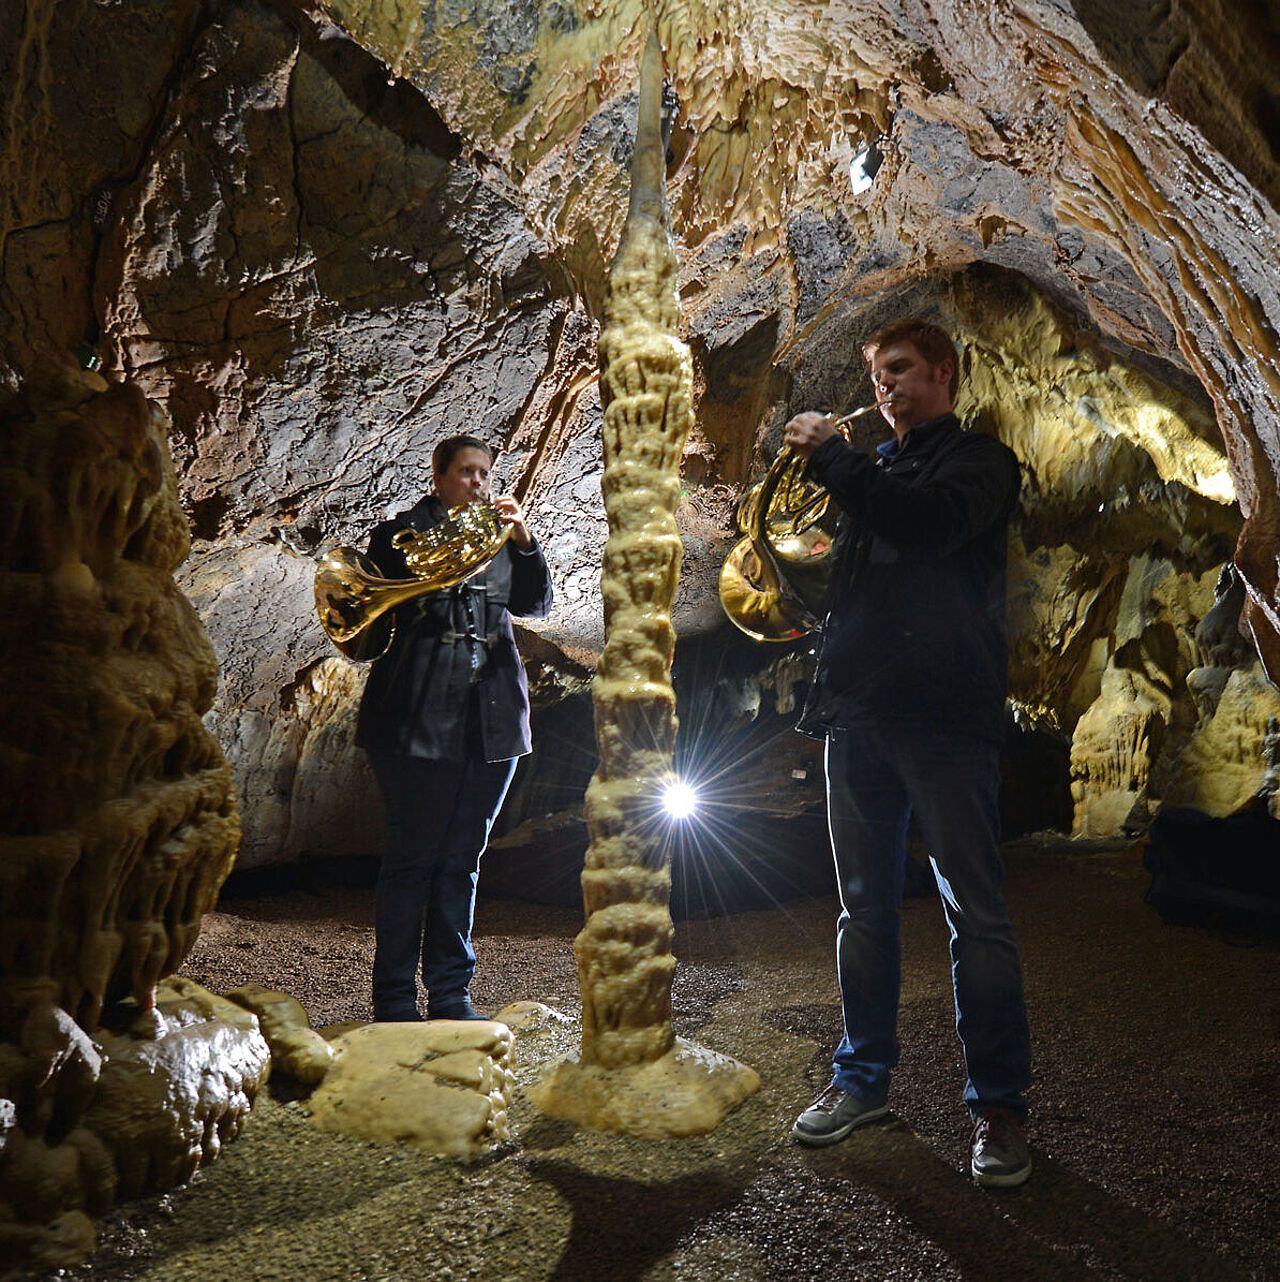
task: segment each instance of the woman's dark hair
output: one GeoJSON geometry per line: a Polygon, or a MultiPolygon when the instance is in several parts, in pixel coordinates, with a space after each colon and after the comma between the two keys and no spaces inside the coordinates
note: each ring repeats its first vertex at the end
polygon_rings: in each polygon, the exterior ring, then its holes
{"type": "Polygon", "coordinates": [[[472,435],[459,434],[442,439],[434,448],[432,454],[432,466],[434,474],[441,475],[447,472],[455,457],[464,449],[475,449],[484,453],[492,464],[493,452],[486,442],[472,435]]]}
{"type": "Polygon", "coordinates": [[[939,326],[923,320],[907,318],[892,322],[877,332],[862,347],[864,358],[869,364],[877,349],[903,342],[910,342],[931,367],[935,368],[944,361],[951,360],[953,368],[949,385],[950,395],[954,401],[959,382],[959,360],[957,350],[950,335],[939,326]]]}

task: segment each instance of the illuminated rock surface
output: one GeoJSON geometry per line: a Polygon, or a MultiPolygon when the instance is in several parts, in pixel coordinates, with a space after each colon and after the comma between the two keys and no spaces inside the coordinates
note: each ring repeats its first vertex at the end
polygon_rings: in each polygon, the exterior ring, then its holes
{"type": "Polygon", "coordinates": [[[369,1024],[338,1035],[333,1041],[334,1061],[306,1106],[315,1126],[385,1143],[404,1143],[444,1156],[471,1157],[486,1152],[508,1137],[507,1109],[513,1083],[509,1065],[513,1035],[505,1025],[489,1021],[431,1021],[423,1023],[369,1024]]]}
{"type": "MultiPolygon", "coordinates": [[[[218,651],[222,684],[210,723],[227,748],[245,805],[242,865],[365,852],[373,839],[349,818],[376,796],[358,759],[319,763],[306,746],[337,742],[348,725],[362,674],[340,674],[311,616],[309,555],[325,540],[359,542],[373,521],[426,488],[433,439],[463,423],[504,447],[498,473],[524,496],[557,578],[558,610],[538,631],[561,654],[592,664],[603,643],[596,582],[604,539],[595,350],[605,275],[622,226],[634,114],[640,4],[503,4],[458,12],[337,0],[316,7],[139,3],[120,10],[76,0],[51,8],[21,4],[20,36],[0,53],[12,92],[0,254],[5,380],[28,368],[41,345],[96,343],[110,377],[129,377],[169,409],[182,500],[200,552],[180,573],[218,651]]],[[[679,110],[666,164],[683,316],[695,366],[695,411],[678,511],[685,561],[673,618],[682,634],[718,625],[714,588],[739,488],[761,471],[789,411],[866,399],[857,340],[890,313],[929,307],[971,339],[973,388],[1025,462],[1038,530],[1033,550],[1078,565],[1068,586],[1096,604],[1073,623],[1072,654],[1107,649],[1120,562],[1162,544],[1238,539],[1249,627],[1268,664],[1275,662],[1280,293],[1279,166],[1264,105],[1277,97],[1275,25],[1265,4],[1034,2],[977,7],[949,0],[735,3],[655,4],[679,110]],[[849,160],[873,141],[885,158],[868,191],[850,187],[849,160]],[[1230,499],[1228,476],[1248,524],[1231,530],[1210,509],[1230,499]],[[1056,347],[1045,306],[1069,318],[1056,347]]],[[[1050,661],[1052,689],[1018,694],[1069,734],[1083,709],[1050,632],[1021,640],[1050,661]]]]}
{"type": "MultiPolygon", "coordinates": [[[[622,227],[641,27],[638,1],[451,8],[341,0],[313,3],[14,3],[0,55],[7,127],[0,145],[0,377],[6,408],[4,546],[2,577],[6,690],[25,738],[7,740],[0,991],[5,1048],[18,1044],[24,1012],[56,1006],[91,1027],[102,1004],[131,992],[145,1006],[155,980],[179,964],[226,869],[237,826],[222,741],[244,804],[244,866],[377,848],[372,788],[346,738],[363,674],[333,657],[311,616],[311,555],[323,541],[360,541],[373,521],[425,489],[433,440],[462,425],[505,447],[498,471],[522,497],[551,560],[561,604],[526,647],[539,655],[534,686],[558,699],[600,655],[600,402],[595,356],[606,271],[622,227]],[[96,347],[106,376],[54,375],[58,352],[96,347]],[[160,433],[170,437],[179,505],[153,466],[160,433]],[[174,568],[216,651],[220,678],[193,616],[168,582],[174,568]],[[144,480],[113,489],[118,452],[144,480]],[[76,528],[49,537],[51,510],[76,528]],[[184,565],[186,514],[198,553],[184,565]],[[76,448],[52,449],[55,422],[76,448]]],[[[1027,475],[1011,573],[1014,696],[1022,715],[1070,740],[1079,832],[1123,832],[1170,798],[1225,809],[1250,791],[1268,700],[1248,648],[1209,658],[1196,638],[1221,564],[1235,557],[1248,642],[1272,677],[1280,670],[1280,221],[1273,104],[1280,95],[1274,6],[1258,2],[851,0],[835,5],[664,0],[654,6],[679,110],[666,169],[695,407],[676,516],[685,552],[672,618],[685,637],[718,626],[714,587],[738,491],[763,468],[790,411],[866,400],[857,341],[891,313],[925,310],[963,337],[972,413],[1016,448],[1027,475]],[[869,142],[885,157],[870,189],[852,190],[848,162],[869,142]]],[[[32,1232],[55,1252],[82,1249],[88,1221],[75,1209],[32,1232]]],[[[530,796],[562,769],[556,756],[534,762],[530,796]]]]}
{"type": "Polygon", "coordinates": [[[154,1010],[138,1015],[133,1025],[121,1031],[102,1030],[98,1036],[106,1059],[96,1095],[85,1116],[85,1127],[98,1135],[113,1156],[118,1177],[116,1195],[123,1199],[172,1187],[215,1158],[224,1143],[235,1138],[270,1070],[270,1051],[253,1014],[188,980],[175,976],[158,986],[154,1010]]]}
{"type": "Polygon", "coordinates": [[[35,1000],[55,1001],[92,1032],[105,1000],[129,995],[147,1008],[155,982],[179,966],[233,861],[239,830],[229,768],[200,718],[214,699],[215,658],[193,610],[171,579],[189,546],[168,460],[163,416],[132,387],[112,387],[72,368],[59,381],[5,407],[5,523],[0,532],[0,600],[6,667],[0,758],[6,777],[0,848],[0,911],[5,923],[0,952],[0,1027],[12,1028],[35,1000]]]}
{"type": "Polygon", "coordinates": [[[0,848],[0,1096],[13,1111],[0,1158],[1,1220],[8,1250],[33,1262],[70,1263],[93,1246],[85,1213],[101,1214],[116,1195],[131,1196],[185,1179],[236,1131],[266,1068],[253,1060],[256,1023],[235,1008],[196,1011],[158,983],[182,963],[234,860],[239,829],[230,769],[200,718],[214,700],[215,658],[195,613],[171,578],[190,546],[168,455],[164,415],[130,386],[109,387],[100,377],[55,358],[0,409],[4,427],[4,518],[0,528],[0,648],[4,657],[0,759],[5,779],[0,848]],[[98,1026],[124,998],[151,1030],[151,1041],[98,1026]]]}
{"type": "Polygon", "coordinates": [[[1198,729],[1178,759],[1162,800],[1170,806],[1189,806],[1215,817],[1224,817],[1242,810],[1262,790],[1268,766],[1263,749],[1269,718],[1280,717],[1280,694],[1255,665],[1252,669],[1233,669],[1211,714],[1198,729]]]}
{"type": "Polygon", "coordinates": [[[226,998],[257,1016],[260,1029],[270,1048],[273,1068],[307,1085],[319,1084],[333,1061],[333,1048],[310,1026],[306,1012],[296,999],[287,994],[268,989],[256,984],[245,984],[226,994],[226,998]]]}
{"type": "MultiPolygon", "coordinates": [[[[0,1260],[50,1268],[78,1264],[94,1249],[94,1227],[89,1217],[103,1215],[113,1203],[172,1188],[215,1159],[224,1143],[236,1136],[269,1072],[269,1053],[254,1016],[187,980],[174,978],[159,984],[151,1010],[132,1009],[133,1024],[99,1029],[92,1041],[65,1012],[51,1005],[33,1006],[16,1039],[0,1043],[0,1115],[6,1119],[0,1143],[0,1260]]],[[[115,1013],[129,1016],[127,1005],[115,1013]]]]}

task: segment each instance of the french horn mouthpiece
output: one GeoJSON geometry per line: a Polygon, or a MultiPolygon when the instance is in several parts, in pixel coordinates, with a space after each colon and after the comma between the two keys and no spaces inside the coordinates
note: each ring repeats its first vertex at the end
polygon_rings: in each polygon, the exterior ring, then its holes
{"type": "Polygon", "coordinates": [[[893,397],[888,397],[884,402],[873,402],[853,410],[834,419],[837,425],[845,424],[863,416],[879,410],[884,405],[892,403],[893,397]]]}

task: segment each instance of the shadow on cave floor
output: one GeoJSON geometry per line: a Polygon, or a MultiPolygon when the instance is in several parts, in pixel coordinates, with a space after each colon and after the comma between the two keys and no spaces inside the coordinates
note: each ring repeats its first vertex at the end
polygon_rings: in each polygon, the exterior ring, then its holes
{"type": "MultiPolygon", "coordinates": [[[[763,1088],[713,1134],[666,1144],[595,1133],[537,1114],[521,1090],[512,1102],[513,1141],[470,1166],[310,1130],[303,1102],[283,1092],[261,1099],[241,1137],[189,1187],[119,1208],[103,1221],[94,1264],[62,1277],[398,1279],[734,1279],[1118,1279],[1134,1282],[1280,1280],[1280,1190],[1280,943],[1242,947],[1211,932],[1166,926],[1142,898],[1148,882],[1133,852],[1042,848],[1028,842],[1007,848],[1009,897],[1023,948],[1036,1068],[1030,1132],[1037,1171],[1026,1188],[996,1194],[977,1189],[963,1172],[969,1126],[959,1100],[964,1078],[953,1026],[945,927],[935,900],[911,899],[904,909],[903,1061],[895,1078],[890,1118],[825,1151],[800,1149],[786,1135],[795,1114],[824,1083],[840,1026],[833,966],[834,899],[807,898],[764,911],[680,923],[673,1002],[678,1033],[753,1065],[763,1088]]],[[[225,904],[211,917],[183,972],[221,992],[251,979],[295,993],[318,1025],[368,1015],[366,991],[372,948],[368,889],[333,887],[225,904]]],[[[581,917],[570,910],[492,899],[478,908],[476,1004],[488,1011],[531,997],[576,1016],[579,1008],[572,944],[581,917]]],[[[519,1043],[519,1080],[532,1081],[548,1048],[519,1043]]]]}

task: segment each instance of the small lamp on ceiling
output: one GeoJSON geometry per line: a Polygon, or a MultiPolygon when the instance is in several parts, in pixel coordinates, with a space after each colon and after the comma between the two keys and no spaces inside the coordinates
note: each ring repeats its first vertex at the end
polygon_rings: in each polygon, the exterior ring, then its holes
{"type": "Polygon", "coordinates": [[[857,151],[850,164],[850,180],[853,193],[859,195],[870,188],[884,159],[883,153],[876,144],[867,144],[857,151]]]}

